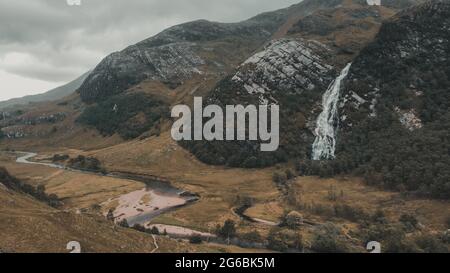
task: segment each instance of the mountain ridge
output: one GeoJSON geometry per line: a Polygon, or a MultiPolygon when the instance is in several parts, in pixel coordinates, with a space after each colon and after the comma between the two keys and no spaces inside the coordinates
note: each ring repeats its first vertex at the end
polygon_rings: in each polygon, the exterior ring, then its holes
{"type": "Polygon", "coordinates": [[[310,14],[318,9],[333,7],[342,0],[324,1],[318,1],[306,0],[286,8],[271,12],[267,12],[237,23],[221,23],[199,20],[178,25],[167,29],[154,36],[128,47],[122,51],[113,53],[104,59],[94,70],[80,88],[80,95],[85,102],[92,103],[109,96],[118,94],[146,79],[160,81],[164,83],[170,82],[170,88],[176,88],[192,75],[203,75],[206,70],[210,73],[223,73],[233,68],[239,63],[269,40],[275,33],[288,19],[293,14],[298,13],[304,16],[310,14]],[[164,60],[159,60],[160,56],[164,56],[164,60]]]}
{"type": "Polygon", "coordinates": [[[63,98],[73,93],[81,86],[84,81],[89,75],[91,71],[88,71],[74,80],[68,83],[45,92],[40,94],[24,96],[25,97],[15,98],[0,102],[0,110],[5,108],[18,106],[22,105],[26,105],[30,103],[41,102],[45,102],[58,100],[63,98]]]}

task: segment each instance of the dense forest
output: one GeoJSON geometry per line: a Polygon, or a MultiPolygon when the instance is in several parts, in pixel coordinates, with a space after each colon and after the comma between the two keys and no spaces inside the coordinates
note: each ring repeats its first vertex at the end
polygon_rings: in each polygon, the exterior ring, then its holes
{"type": "Polygon", "coordinates": [[[168,117],[170,112],[167,104],[161,99],[155,96],[142,93],[132,93],[130,94],[123,94],[111,97],[103,101],[88,107],[81,115],[77,121],[83,124],[95,127],[104,135],[112,135],[117,133],[125,139],[131,139],[139,136],[151,128],[163,117],[168,117]]]}
{"type": "Polygon", "coordinates": [[[337,158],[330,162],[302,162],[300,169],[308,174],[319,174],[323,176],[352,172],[364,176],[367,182],[371,184],[402,191],[411,191],[437,198],[450,198],[450,116],[448,110],[450,106],[450,43],[448,33],[450,7],[449,3],[437,3],[439,7],[431,9],[426,4],[414,13],[407,11],[399,15],[396,20],[384,24],[374,42],[364,49],[354,62],[344,88],[342,97],[355,92],[366,101],[361,104],[347,102],[340,115],[346,115],[346,121],[341,123],[338,137],[337,158]],[[401,121],[403,113],[414,113],[416,126],[411,127],[408,121],[401,121]],[[372,101],[376,101],[375,108],[372,101]]]}

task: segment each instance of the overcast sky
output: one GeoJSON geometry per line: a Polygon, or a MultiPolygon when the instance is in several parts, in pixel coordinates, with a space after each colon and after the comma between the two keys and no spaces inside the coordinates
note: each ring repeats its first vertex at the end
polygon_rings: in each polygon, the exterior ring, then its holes
{"type": "Polygon", "coordinates": [[[96,65],[105,56],[151,36],[173,25],[198,19],[205,19],[224,22],[234,22],[246,19],[262,12],[286,7],[302,0],[81,0],[81,6],[69,6],[67,2],[72,0],[0,0],[0,100],[43,92],[73,80],[96,65]]]}

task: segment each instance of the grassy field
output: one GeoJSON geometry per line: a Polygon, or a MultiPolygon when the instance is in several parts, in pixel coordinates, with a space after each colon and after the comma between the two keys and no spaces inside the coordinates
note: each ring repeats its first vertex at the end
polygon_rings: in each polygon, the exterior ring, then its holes
{"type": "MultiPolygon", "coordinates": [[[[385,213],[387,218],[392,221],[397,221],[402,214],[410,214],[415,215],[421,224],[425,227],[432,230],[446,230],[446,220],[450,215],[450,201],[444,201],[424,199],[414,197],[408,197],[396,192],[389,192],[368,186],[360,179],[353,177],[348,178],[344,177],[329,179],[320,179],[316,177],[301,177],[296,180],[293,186],[296,190],[298,199],[302,207],[310,207],[320,205],[326,207],[331,207],[337,204],[345,205],[362,210],[369,214],[374,214],[377,210],[381,210],[385,213]]],[[[315,215],[306,209],[302,209],[305,215],[310,217],[319,221],[325,221],[324,217],[315,215]]]]}
{"type": "Polygon", "coordinates": [[[7,252],[67,253],[66,244],[71,241],[78,241],[82,247],[82,252],[135,253],[150,253],[154,251],[157,253],[178,252],[182,253],[197,252],[207,253],[212,252],[235,253],[249,252],[253,253],[266,251],[255,249],[243,249],[238,247],[206,243],[199,245],[192,245],[185,241],[177,240],[162,236],[156,236],[156,241],[159,247],[156,251],[154,241],[151,235],[119,227],[107,221],[104,217],[97,214],[88,214],[70,209],[54,209],[42,203],[27,195],[9,190],[0,183],[0,250],[7,252]]]}
{"type": "Polygon", "coordinates": [[[0,191],[0,229],[1,237],[0,248],[6,251],[21,252],[68,252],[65,247],[69,241],[77,241],[81,243],[83,252],[151,252],[154,246],[152,237],[132,230],[119,228],[108,222],[102,217],[77,214],[73,212],[53,209],[23,194],[7,190],[1,186],[0,191]]]}
{"type": "MultiPolygon", "coordinates": [[[[338,177],[330,179],[321,179],[317,177],[299,177],[289,182],[288,191],[281,191],[272,180],[273,173],[282,171],[290,166],[280,166],[264,169],[243,169],[209,166],[198,161],[189,153],[177,145],[166,131],[158,137],[153,137],[142,140],[136,140],[97,150],[84,151],[64,148],[41,153],[38,159],[50,158],[54,153],[67,154],[74,157],[80,154],[97,157],[108,171],[122,171],[153,175],[168,179],[174,186],[201,195],[198,202],[156,218],[153,223],[181,226],[204,232],[213,232],[216,226],[228,219],[235,220],[239,234],[255,231],[266,237],[271,229],[270,225],[243,221],[231,210],[239,205],[239,198],[252,197],[254,205],[245,212],[247,216],[273,222],[280,222],[286,213],[295,210],[302,214],[305,220],[316,225],[306,225],[298,230],[307,245],[313,241],[315,232],[325,224],[332,223],[350,238],[360,227],[357,221],[340,218],[333,214],[335,206],[347,206],[370,215],[381,209],[391,222],[398,222],[401,215],[407,213],[415,216],[420,223],[422,231],[430,233],[443,232],[447,227],[447,220],[450,216],[450,203],[446,201],[433,200],[410,197],[398,192],[389,192],[368,186],[357,177],[338,177]]],[[[0,164],[5,167],[14,175],[26,182],[35,185],[45,185],[48,193],[56,193],[65,203],[64,209],[74,212],[81,208],[89,208],[126,193],[141,189],[144,185],[135,181],[53,169],[41,166],[16,164],[14,153],[0,153],[0,164]]],[[[259,251],[228,246],[207,244],[195,245],[162,237],[159,252],[252,252],[259,251]]],[[[59,211],[44,219],[60,223],[69,222],[80,228],[92,229],[94,234],[105,233],[105,237],[99,237],[100,242],[111,235],[105,226],[101,231],[95,231],[95,224],[105,220],[100,216],[87,220],[79,215],[59,216],[59,211]]],[[[29,223],[12,222],[9,227],[1,227],[8,232],[12,232],[14,224],[24,227],[39,225],[29,220],[29,223]]],[[[109,251],[116,246],[95,247],[86,244],[93,251],[109,251]]],[[[363,242],[359,241],[355,243],[355,251],[364,251],[363,242]]],[[[56,226],[54,232],[60,227],[65,233],[72,230],[66,226],[56,226]]],[[[3,211],[2,216],[14,215],[19,212],[3,211]]],[[[144,248],[128,249],[122,251],[144,251],[144,248]]],[[[70,233],[62,237],[61,242],[70,237],[70,233]]],[[[10,235],[12,241],[20,237],[16,235],[10,235]]],[[[18,229],[25,234],[31,230],[18,229]]],[[[42,250],[47,250],[46,246],[37,246],[42,250]]],[[[130,242],[124,239],[122,244],[126,245],[130,242]]],[[[24,241],[24,246],[32,242],[24,241]]],[[[29,215],[37,218],[34,212],[29,215]]],[[[89,241],[96,242],[90,236],[89,241]]],[[[132,236],[148,236],[145,234],[132,236]]]]}

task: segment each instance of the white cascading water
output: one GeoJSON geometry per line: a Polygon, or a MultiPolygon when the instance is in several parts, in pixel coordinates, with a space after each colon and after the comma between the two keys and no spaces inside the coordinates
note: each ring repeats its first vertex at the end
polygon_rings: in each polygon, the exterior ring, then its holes
{"type": "Polygon", "coordinates": [[[316,123],[316,138],[313,145],[312,152],[312,160],[319,160],[334,159],[335,155],[336,137],[336,133],[337,127],[336,122],[338,122],[338,103],[340,94],[341,84],[347,75],[351,66],[350,62],[342,71],[338,77],[332,82],[326,92],[324,93],[322,102],[323,110],[321,114],[320,114],[316,123]]]}

